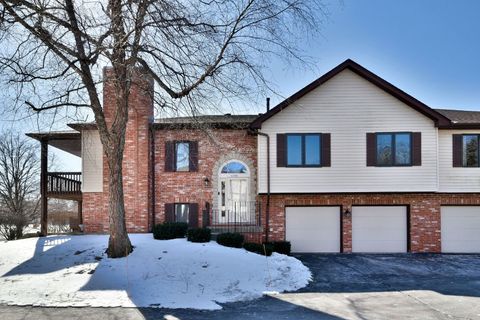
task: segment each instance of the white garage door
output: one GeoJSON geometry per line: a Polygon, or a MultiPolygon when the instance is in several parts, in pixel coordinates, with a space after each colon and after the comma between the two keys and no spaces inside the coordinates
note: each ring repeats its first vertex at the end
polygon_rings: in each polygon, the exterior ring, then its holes
{"type": "Polygon", "coordinates": [[[407,208],[404,206],[358,206],[352,208],[352,252],[367,252],[386,253],[407,252],[407,208]]]}
{"type": "Polygon", "coordinates": [[[442,252],[463,253],[476,253],[480,252],[480,206],[443,206],[441,209],[441,240],[442,252]]]}
{"type": "Polygon", "coordinates": [[[292,252],[340,252],[340,207],[286,207],[286,240],[291,242],[292,248],[292,252]]]}

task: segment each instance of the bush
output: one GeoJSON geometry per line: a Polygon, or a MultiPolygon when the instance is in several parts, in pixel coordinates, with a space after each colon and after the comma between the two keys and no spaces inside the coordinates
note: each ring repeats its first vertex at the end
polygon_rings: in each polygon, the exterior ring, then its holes
{"type": "Polygon", "coordinates": [[[164,223],[155,225],[153,231],[153,235],[155,239],[161,240],[165,240],[179,238],[184,238],[186,234],[188,227],[188,223],[178,222],[168,222],[164,223]]]}
{"type": "Polygon", "coordinates": [[[269,243],[271,244],[273,248],[273,252],[276,252],[281,254],[290,255],[291,251],[291,243],[288,241],[276,241],[269,243]]]}
{"type": "Polygon", "coordinates": [[[193,242],[199,243],[208,242],[211,240],[211,230],[207,228],[192,228],[187,231],[187,240],[193,242]]]}
{"type": "Polygon", "coordinates": [[[238,233],[231,233],[227,232],[229,233],[222,233],[217,236],[217,243],[224,246],[238,248],[242,248],[242,247],[244,240],[244,236],[238,233]]]}
{"type": "Polygon", "coordinates": [[[262,255],[270,256],[272,253],[273,246],[272,245],[267,243],[263,244],[253,243],[246,242],[243,246],[245,250],[256,253],[262,255]]]}

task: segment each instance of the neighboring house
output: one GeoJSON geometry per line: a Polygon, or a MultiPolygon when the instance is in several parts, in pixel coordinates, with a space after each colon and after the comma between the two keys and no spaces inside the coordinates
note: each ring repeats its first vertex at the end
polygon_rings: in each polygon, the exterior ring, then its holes
{"type": "MultiPolygon", "coordinates": [[[[153,120],[153,104],[150,94],[134,85],[132,89],[124,162],[124,184],[127,227],[130,232],[149,232],[154,224],[166,221],[186,221],[192,226],[209,226],[215,231],[241,231],[254,241],[290,240],[296,252],[480,252],[480,112],[432,109],[354,62],[347,60],[272,109],[261,115],[227,115],[153,120]]],[[[43,141],[44,150],[49,144],[82,157],[81,192],[72,192],[84,203],[81,212],[85,232],[108,232],[107,200],[108,175],[97,130],[93,124],[69,124],[76,131],[32,134],[28,135],[43,141]]],[[[107,71],[104,92],[104,106],[108,120],[114,98],[107,71]]],[[[53,181],[44,195],[59,196],[53,181]]],[[[141,82],[153,90],[152,80],[140,78],[141,82]]],[[[53,173],[43,180],[61,179],[60,173],[53,173]]]]}

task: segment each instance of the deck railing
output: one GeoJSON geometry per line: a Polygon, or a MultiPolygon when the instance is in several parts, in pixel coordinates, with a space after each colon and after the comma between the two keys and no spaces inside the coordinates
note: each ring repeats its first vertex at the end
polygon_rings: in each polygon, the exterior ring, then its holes
{"type": "Polygon", "coordinates": [[[47,172],[47,193],[52,194],[76,194],[81,193],[81,172],[47,172]]]}

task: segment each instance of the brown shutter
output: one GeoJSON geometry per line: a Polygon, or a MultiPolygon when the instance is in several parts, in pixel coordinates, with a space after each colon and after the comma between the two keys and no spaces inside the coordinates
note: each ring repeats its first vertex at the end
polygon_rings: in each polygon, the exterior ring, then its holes
{"type": "Polygon", "coordinates": [[[198,204],[196,203],[190,203],[189,206],[189,216],[188,220],[189,228],[197,228],[198,226],[198,204]]]}
{"type": "Polygon", "coordinates": [[[452,135],[453,139],[453,151],[452,149],[453,157],[453,167],[462,167],[463,165],[463,136],[460,134],[454,134],[452,135]]]}
{"type": "Polygon", "coordinates": [[[412,165],[415,166],[421,166],[422,161],[422,157],[421,136],[421,132],[413,132],[412,135],[412,165]]]}
{"type": "Polygon", "coordinates": [[[175,171],[175,142],[173,141],[167,141],[165,144],[165,171],[167,172],[171,172],[175,171]]]}
{"type": "Polygon", "coordinates": [[[367,133],[366,136],[366,156],[367,166],[376,166],[376,151],[377,153],[376,146],[376,137],[375,133],[367,133]]]}
{"type": "Polygon", "coordinates": [[[196,141],[191,141],[193,142],[189,142],[189,170],[190,172],[194,172],[198,171],[198,142],[196,141]]]}
{"type": "Polygon", "coordinates": [[[321,165],[324,167],[330,167],[331,165],[331,138],[329,133],[324,133],[326,134],[322,134],[321,147],[321,165]]]}
{"type": "Polygon", "coordinates": [[[175,222],[175,207],[174,203],[166,203],[165,206],[165,222],[175,222]]]}
{"type": "Polygon", "coordinates": [[[284,134],[277,134],[277,167],[285,167],[286,165],[286,135],[284,134]]]}

